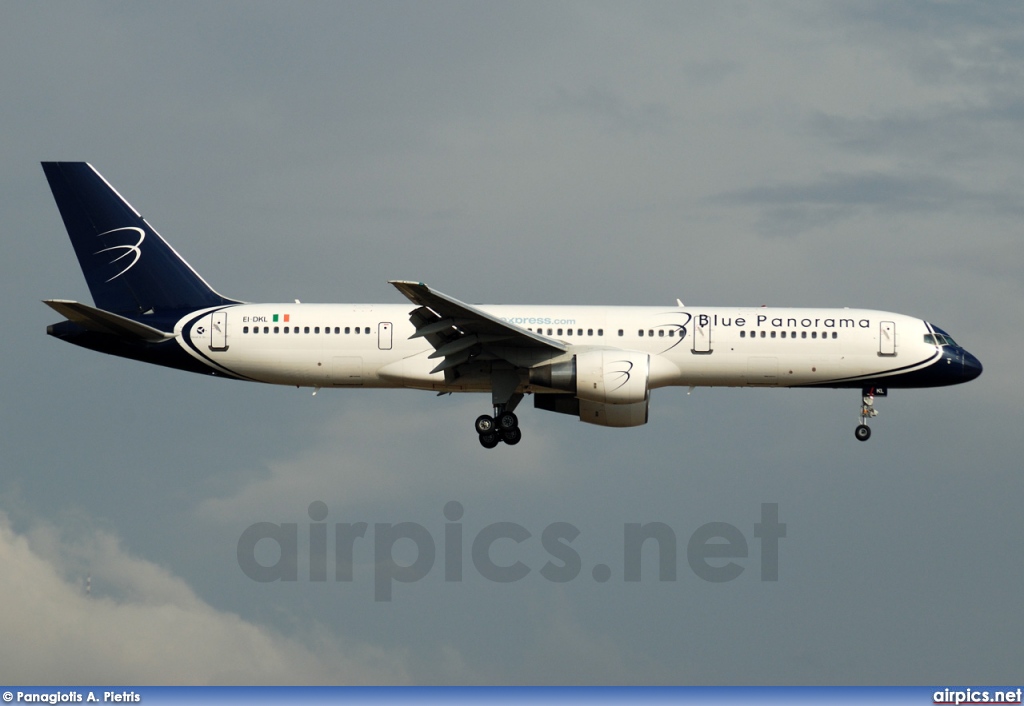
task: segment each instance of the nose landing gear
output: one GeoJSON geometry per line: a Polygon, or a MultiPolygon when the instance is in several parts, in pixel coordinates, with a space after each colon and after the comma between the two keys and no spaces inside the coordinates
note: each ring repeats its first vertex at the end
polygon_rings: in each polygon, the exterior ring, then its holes
{"type": "Polygon", "coordinates": [[[876,396],[883,397],[887,396],[887,389],[878,387],[866,387],[862,389],[862,404],[860,414],[860,424],[856,427],[855,434],[856,438],[860,441],[867,441],[871,436],[871,429],[868,425],[868,420],[878,415],[878,411],[874,409],[874,399],[876,396]]]}

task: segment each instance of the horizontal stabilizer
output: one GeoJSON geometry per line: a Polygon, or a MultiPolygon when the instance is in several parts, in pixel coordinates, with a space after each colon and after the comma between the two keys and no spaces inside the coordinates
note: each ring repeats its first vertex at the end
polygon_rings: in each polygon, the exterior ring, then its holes
{"type": "Polygon", "coordinates": [[[175,338],[174,334],[169,334],[158,329],[122,316],[77,302],[68,300],[44,300],[44,303],[71,321],[91,331],[129,338],[139,339],[150,342],[159,342],[175,338]]]}

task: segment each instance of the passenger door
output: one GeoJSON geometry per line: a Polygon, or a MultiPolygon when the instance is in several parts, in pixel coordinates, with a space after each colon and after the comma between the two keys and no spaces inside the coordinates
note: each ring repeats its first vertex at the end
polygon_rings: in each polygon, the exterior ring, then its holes
{"type": "MultiPolygon", "coordinates": [[[[700,317],[694,317],[693,322],[693,345],[692,352],[696,354],[709,354],[712,352],[711,343],[711,325],[710,320],[702,326],[699,321],[700,317]]],[[[705,319],[711,319],[708,315],[705,319]]]]}
{"type": "Polygon", "coordinates": [[[392,330],[392,323],[388,322],[382,322],[378,324],[378,346],[380,350],[392,350],[392,339],[393,335],[392,330]]]}
{"type": "Polygon", "coordinates": [[[879,340],[879,355],[886,356],[896,356],[895,323],[890,321],[880,321],[879,340]]]}
{"type": "Polygon", "coordinates": [[[227,317],[227,313],[223,311],[213,312],[211,317],[210,336],[211,334],[210,349],[214,351],[226,351],[228,347],[226,339],[227,317]]]}

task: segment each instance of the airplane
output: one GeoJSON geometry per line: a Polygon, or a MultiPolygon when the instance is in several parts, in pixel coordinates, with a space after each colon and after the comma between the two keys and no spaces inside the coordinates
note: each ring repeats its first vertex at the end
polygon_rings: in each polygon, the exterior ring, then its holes
{"type": "Polygon", "coordinates": [[[582,422],[607,427],[633,427],[647,423],[651,390],[669,386],[704,386],[860,389],[860,417],[854,433],[860,442],[870,439],[875,397],[886,397],[889,389],[945,386],[967,382],[981,375],[983,365],[941,328],[908,315],[867,309],[685,306],[624,306],[470,305],[416,281],[389,281],[411,304],[248,303],[218,294],[89,163],[45,162],[41,163],[96,306],[58,298],[44,301],[67,320],[48,326],[47,334],[94,351],[216,377],[298,387],[327,388],[408,388],[439,393],[491,392],[491,414],[480,414],[474,425],[481,446],[515,445],[523,438],[515,408],[530,394],[537,409],[573,416],[582,422]]]}

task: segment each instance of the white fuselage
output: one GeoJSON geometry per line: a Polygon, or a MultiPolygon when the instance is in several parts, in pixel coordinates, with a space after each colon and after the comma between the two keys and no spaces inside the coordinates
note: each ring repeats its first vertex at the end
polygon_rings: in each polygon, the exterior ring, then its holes
{"type": "MultiPolygon", "coordinates": [[[[890,312],[853,309],[683,307],[524,306],[498,305],[477,308],[523,329],[569,345],[576,350],[599,347],[639,351],[651,354],[651,386],[802,386],[883,376],[889,371],[908,372],[935,362],[940,349],[925,339],[931,328],[923,320],[890,312]]],[[[197,359],[226,374],[265,383],[321,387],[379,387],[461,391],[489,389],[489,378],[468,376],[447,384],[443,372],[430,373],[437,363],[432,346],[422,337],[414,339],[408,304],[241,304],[196,312],[178,322],[175,332],[182,347],[197,359]]]]}

